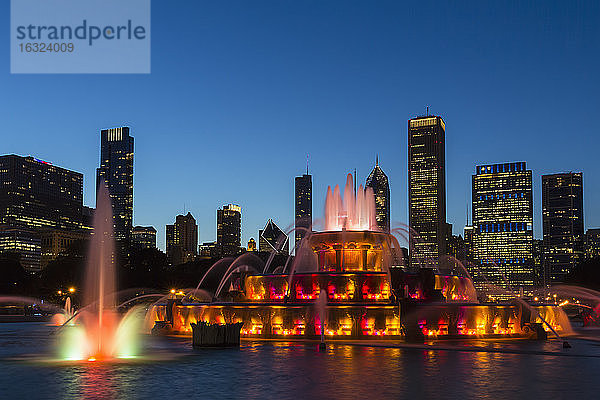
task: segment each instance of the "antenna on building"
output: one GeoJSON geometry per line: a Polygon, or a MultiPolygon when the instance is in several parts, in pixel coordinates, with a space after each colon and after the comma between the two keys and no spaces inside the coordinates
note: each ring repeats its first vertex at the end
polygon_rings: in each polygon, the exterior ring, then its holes
{"type": "Polygon", "coordinates": [[[376,154],[376,166],[378,166],[378,154],[376,154]]]}
{"type": "Polygon", "coordinates": [[[429,116],[429,106],[426,106],[426,116],[429,116]]]}
{"type": "Polygon", "coordinates": [[[307,152],[306,159],[306,174],[309,175],[309,155],[307,152]]]}

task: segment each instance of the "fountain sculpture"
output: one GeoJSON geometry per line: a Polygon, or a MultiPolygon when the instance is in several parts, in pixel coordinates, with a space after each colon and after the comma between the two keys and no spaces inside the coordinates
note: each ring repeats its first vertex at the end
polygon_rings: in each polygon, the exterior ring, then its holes
{"type": "Polygon", "coordinates": [[[322,333],[327,339],[393,339],[402,338],[419,340],[428,337],[505,337],[544,336],[546,331],[569,332],[569,322],[561,308],[554,305],[524,306],[524,302],[479,304],[472,282],[468,277],[442,274],[433,269],[423,267],[413,272],[400,267],[401,249],[394,235],[378,230],[375,217],[375,205],[372,190],[360,187],[355,194],[352,177],[349,173],[343,195],[338,186],[327,190],[324,232],[311,232],[303,239],[292,266],[283,268],[287,272],[267,273],[268,265],[261,274],[230,267],[212,302],[189,302],[190,296],[176,297],[156,304],[149,310],[147,330],[151,329],[157,321],[162,326],[168,325],[171,332],[191,334],[191,323],[229,324],[242,323],[241,336],[247,338],[293,338],[318,339],[322,333]],[[319,298],[326,300],[321,307],[314,307],[319,298]]]}

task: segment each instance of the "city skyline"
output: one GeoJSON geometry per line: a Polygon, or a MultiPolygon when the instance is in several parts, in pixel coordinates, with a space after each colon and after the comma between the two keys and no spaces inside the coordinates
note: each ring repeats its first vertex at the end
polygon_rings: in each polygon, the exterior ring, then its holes
{"type": "MultiPolygon", "coordinates": [[[[427,105],[447,122],[447,221],[461,234],[470,200],[470,176],[475,165],[526,160],[533,174],[535,238],[542,238],[541,175],[573,171],[584,171],[586,229],[600,226],[600,214],[594,206],[600,197],[600,169],[588,155],[600,142],[587,128],[595,113],[594,97],[598,57],[589,39],[598,29],[589,22],[596,6],[589,6],[576,18],[557,3],[544,9],[557,24],[550,26],[537,7],[522,5],[490,12],[478,7],[417,7],[388,4],[366,12],[359,4],[339,11],[342,17],[331,20],[327,16],[335,9],[330,5],[294,5],[294,15],[260,3],[237,5],[239,12],[220,5],[191,6],[185,15],[157,2],[152,13],[162,17],[154,27],[153,54],[168,54],[172,42],[180,57],[154,57],[151,76],[25,76],[2,75],[0,83],[12,97],[0,99],[0,114],[7,132],[2,154],[30,155],[84,174],[84,205],[94,205],[94,171],[98,164],[99,129],[128,125],[136,138],[134,224],[156,226],[158,246],[164,250],[164,228],[175,214],[189,211],[198,218],[201,243],[216,240],[214,210],[226,203],[240,203],[244,211],[241,242],[245,244],[269,217],[277,220],[283,229],[294,224],[293,176],[302,174],[306,152],[310,154],[315,219],[322,218],[326,185],[343,184],[344,175],[357,167],[359,183],[365,180],[377,153],[390,182],[392,222],[408,223],[406,183],[406,120],[424,113],[427,105]],[[419,59],[434,52],[444,59],[444,64],[423,66],[419,59]],[[200,22],[204,33],[185,37],[185,24],[200,22]],[[264,58],[258,59],[249,52],[249,42],[262,44],[264,58]],[[304,30],[301,17],[309,13],[315,13],[314,28],[304,30]],[[378,137],[372,148],[358,143],[371,134],[378,137]],[[229,66],[245,59],[247,67],[234,74],[229,66]],[[37,111],[39,118],[27,118],[20,107],[37,111]],[[232,142],[244,143],[243,150],[225,151],[232,142]],[[228,158],[235,160],[222,169],[214,168],[228,158]],[[126,85],[128,96],[113,96],[126,85]],[[499,20],[512,21],[509,32],[499,20]],[[442,31],[448,34],[443,42],[436,35],[442,31]],[[346,45],[355,46],[350,55],[344,51],[346,45]],[[198,45],[194,55],[185,50],[198,45]],[[292,147],[290,137],[301,139],[292,147]],[[178,155],[164,162],[165,154],[178,155]],[[40,90],[53,95],[39,97],[40,90]],[[289,46],[295,53],[279,50],[289,46]],[[213,21],[230,21],[220,26],[213,21]],[[214,38],[221,38],[217,49],[214,38]],[[263,163],[267,154],[274,157],[263,163]]],[[[6,39],[0,46],[8,54],[6,39]]],[[[8,15],[8,3],[0,7],[8,15]]]]}

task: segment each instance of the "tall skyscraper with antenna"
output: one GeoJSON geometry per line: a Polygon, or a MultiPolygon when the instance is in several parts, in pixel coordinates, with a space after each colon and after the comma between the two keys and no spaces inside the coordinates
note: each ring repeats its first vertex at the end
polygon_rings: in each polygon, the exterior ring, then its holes
{"type": "Polygon", "coordinates": [[[308,230],[312,229],[312,177],[309,173],[308,158],[307,159],[306,173],[301,176],[295,177],[295,242],[297,247],[303,238],[308,230]]]}

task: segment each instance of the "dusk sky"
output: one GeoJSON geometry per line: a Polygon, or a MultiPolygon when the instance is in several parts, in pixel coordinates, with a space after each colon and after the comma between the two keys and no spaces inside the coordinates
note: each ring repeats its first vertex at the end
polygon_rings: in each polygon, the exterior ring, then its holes
{"type": "Polygon", "coordinates": [[[322,218],[327,185],[344,184],[346,174],[356,169],[363,184],[379,155],[380,164],[390,179],[392,222],[407,223],[407,119],[425,113],[426,106],[446,121],[447,216],[456,233],[462,233],[471,199],[471,177],[477,164],[525,160],[534,173],[535,236],[541,238],[541,174],[581,170],[584,175],[585,226],[600,228],[600,178],[598,117],[600,80],[599,24],[600,2],[557,1],[500,3],[495,1],[452,2],[284,1],[156,1],[152,1],[152,72],[148,75],[11,75],[9,53],[9,1],[0,2],[5,28],[0,31],[0,86],[1,154],[30,155],[84,174],[84,204],[95,204],[95,170],[99,165],[100,129],[128,125],[135,139],[134,224],[156,226],[158,246],[164,249],[166,224],[172,224],[177,214],[189,210],[199,222],[200,242],[216,240],[216,208],[231,202],[242,206],[242,246],[272,217],[282,229],[294,224],[294,176],[304,173],[308,153],[313,181],[313,215],[322,218]]]}

